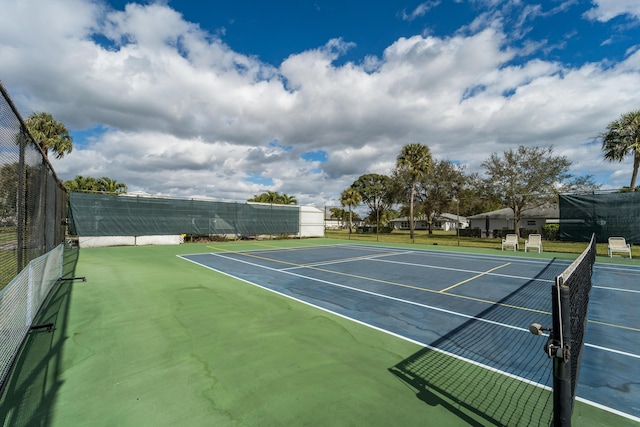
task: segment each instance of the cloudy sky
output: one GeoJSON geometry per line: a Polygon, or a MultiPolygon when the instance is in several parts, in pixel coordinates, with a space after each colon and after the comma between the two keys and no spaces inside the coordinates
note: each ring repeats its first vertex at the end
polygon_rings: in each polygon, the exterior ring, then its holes
{"type": "Polygon", "coordinates": [[[480,164],[492,154],[519,146],[554,146],[556,154],[570,157],[575,175],[592,174],[606,189],[630,184],[631,162],[607,164],[594,137],[623,113],[640,109],[640,0],[429,0],[425,1],[319,0],[274,1],[254,0],[182,0],[130,3],[120,0],[0,0],[0,77],[25,119],[33,112],[46,111],[68,126],[74,139],[74,152],[52,163],[63,181],[78,175],[111,178],[128,185],[130,191],[243,201],[268,189],[295,196],[300,203],[318,206],[337,205],[339,194],[363,173],[389,173],[403,144],[418,142],[429,146],[434,157],[464,164],[468,171],[482,171],[480,164]]]}

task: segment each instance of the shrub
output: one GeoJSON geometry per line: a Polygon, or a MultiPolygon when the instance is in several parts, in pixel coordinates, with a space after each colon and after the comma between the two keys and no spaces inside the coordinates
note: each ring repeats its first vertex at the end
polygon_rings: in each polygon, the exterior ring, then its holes
{"type": "Polygon", "coordinates": [[[512,229],[494,229],[493,232],[493,236],[496,238],[506,238],[504,237],[508,234],[513,234],[516,232],[512,229]]]}
{"type": "MultiPolygon", "coordinates": [[[[377,226],[373,225],[364,225],[366,226],[361,226],[357,227],[356,232],[357,233],[370,233],[375,234],[377,229],[377,226]]],[[[379,233],[390,233],[393,231],[393,227],[386,225],[388,226],[383,226],[379,228],[379,233]]]]}
{"type": "Polygon", "coordinates": [[[521,228],[520,231],[520,237],[526,239],[531,234],[542,234],[536,229],[525,229],[521,228]]]}
{"type": "Polygon", "coordinates": [[[468,228],[466,229],[459,229],[459,236],[464,237],[481,237],[483,231],[479,228],[468,228]]]}
{"type": "MultiPolygon", "coordinates": [[[[515,231],[512,229],[501,229],[499,230],[493,230],[493,236],[497,238],[504,238],[508,234],[515,234],[515,231]]],[[[536,229],[530,229],[520,228],[520,237],[525,239],[531,234],[542,234],[536,229]]]]}
{"type": "Polygon", "coordinates": [[[544,239],[549,240],[558,240],[559,232],[559,224],[547,224],[542,227],[542,233],[541,233],[544,239]]]}

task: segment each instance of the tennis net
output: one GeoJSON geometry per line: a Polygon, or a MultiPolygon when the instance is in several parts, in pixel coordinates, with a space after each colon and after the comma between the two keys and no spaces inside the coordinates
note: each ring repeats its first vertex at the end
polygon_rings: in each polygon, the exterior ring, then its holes
{"type": "Polygon", "coordinates": [[[589,245],[577,259],[561,274],[556,279],[552,289],[552,329],[545,348],[549,356],[553,358],[554,423],[555,426],[570,426],[584,345],[584,337],[586,329],[588,312],[588,306],[592,284],[592,276],[596,253],[596,236],[593,234],[589,245]]]}

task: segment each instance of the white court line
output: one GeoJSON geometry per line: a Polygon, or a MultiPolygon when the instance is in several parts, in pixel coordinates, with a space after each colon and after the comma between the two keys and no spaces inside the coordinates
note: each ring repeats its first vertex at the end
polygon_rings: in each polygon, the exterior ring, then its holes
{"type": "MultiPolygon", "coordinates": [[[[488,260],[496,262],[501,262],[506,259],[515,262],[526,264],[549,264],[549,262],[553,261],[559,264],[563,264],[570,265],[572,261],[570,260],[551,258],[527,258],[510,256],[509,254],[502,255],[502,252],[494,255],[488,254],[472,254],[456,252],[438,251],[434,250],[415,248],[417,249],[406,249],[407,252],[411,252],[415,254],[445,258],[466,258],[482,260],[488,260]]],[[[350,244],[354,247],[368,247],[365,245],[350,244]]]]}
{"type": "Polygon", "coordinates": [[[342,259],[338,260],[298,265],[291,267],[285,267],[276,271],[288,271],[296,269],[310,268],[337,264],[355,261],[369,261],[384,262],[417,267],[467,273],[474,274],[484,274],[488,276],[493,276],[516,279],[554,283],[554,280],[530,277],[510,275],[495,273],[486,273],[485,271],[475,270],[470,270],[457,268],[437,266],[399,261],[377,259],[386,256],[392,256],[403,255],[407,253],[416,253],[413,251],[409,251],[405,252],[380,254],[342,259]]]}
{"type": "MultiPolygon", "coordinates": [[[[571,260],[551,258],[544,258],[536,259],[515,257],[507,255],[498,254],[494,255],[488,254],[470,254],[455,252],[440,251],[425,249],[406,249],[406,253],[410,253],[418,255],[433,256],[443,258],[466,258],[498,262],[507,259],[514,263],[533,264],[548,264],[553,261],[558,265],[563,265],[570,266],[571,260]]],[[[604,272],[636,273],[640,276],[640,266],[617,264],[605,264],[596,262],[594,266],[594,270],[600,270],[604,272]]],[[[345,245],[361,248],[369,248],[366,245],[352,244],[345,245]]],[[[623,291],[626,289],[621,289],[611,288],[611,290],[618,290],[623,291]]],[[[608,289],[604,287],[597,288],[608,289]]],[[[391,248],[394,249],[402,249],[400,248],[391,248]]]]}
{"type": "Polygon", "coordinates": [[[538,281],[545,282],[549,282],[553,283],[554,280],[545,279],[541,279],[533,277],[518,276],[512,275],[508,275],[497,273],[486,273],[482,271],[469,270],[456,268],[435,266],[420,264],[403,262],[399,261],[385,260],[374,260],[380,262],[384,262],[404,265],[413,266],[424,267],[422,268],[438,269],[475,274],[479,274],[484,273],[488,276],[494,276],[517,279],[538,281]]]}
{"type": "MultiPolygon", "coordinates": [[[[402,251],[393,251],[389,253],[349,258],[338,260],[307,264],[291,267],[281,269],[281,271],[299,269],[307,267],[313,267],[324,266],[362,260],[372,260],[380,262],[396,263],[401,265],[416,266],[425,268],[436,269],[475,274],[479,274],[483,271],[470,270],[455,268],[388,260],[376,259],[387,256],[393,256],[409,254],[442,255],[438,252],[425,250],[406,250],[402,251]]],[[[549,283],[554,283],[556,279],[545,279],[511,275],[507,275],[499,273],[487,273],[484,275],[525,280],[531,280],[549,283]]],[[[497,261],[495,257],[487,256],[468,256],[456,253],[446,253],[462,258],[472,258],[489,261],[497,261]]],[[[640,293],[640,290],[635,290],[592,285],[593,288],[615,291],[634,293],[640,293]]],[[[622,266],[619,268],[608,266],[594,266],[594,269],[605,270],[634,271],[622,266]]],[[[542,262],[538,260],[525,260],[526,262],[536,264],[548,264],[548,262],[542,262]]],[[[368,249],[368,247],[359,245],[345,244],[345,246],[368,249]]],[[[505,257],[517,262],[524,261],[519,258],[505,257]]],[[[567,260],[556,260],[563,263],[567,260]]]]}
{"type": "Polygon", "coordinates": [[[613,264],[599,264],[597,262],[593,269],[604,270],[610,270],[622,272],[632,272],[640,274],[640,266],[632,266],[613,264]]]}
{"type": "MultiPolygon", "coordinates": [[[[357,257],[353,257],[336,260],[318,262],[316,263],[304,264],[300,264],[295,266],[282,268],[279,271],[298,269],[338,264],[343,263],[355,261],[374,259],[379,257],[392,256],[403,255],[407,253],[411,253],[411,251],[407,252],[396,252],[386,253],[371,255],[365,255],[357,257]]],[[[276,262],[280,261],[274,260],[276,262]]]]}
{"type": "MultiPolygon", "coordinates": [[[[404,336],[334,311],[307,301],[233,275],[224,271],[203,264],[185,257],[190,255],[176,255],[187,261],[229,277],[260,288],[287,298],[354,322],[359,324],[401,339],[430,349],[466,362],[526,383],[532,385],[551,391],[550,387],[522,377],[502,371],[498,369],[435,347],[430,345],[404,336]]],[[[410,304],[451,314],[492,324],[530,333],[528,329],[518,327],[471,316],[460,313],[434,307],[380,294],[314,278],[305,276],[295,273],[284,271],[229,257],[216,253],[211,253],[211,255],[273,271],[288,274],[310,280],[359,292],[410,304]]]]}
{"type": "MultiPolygon", "coordinates": [[[[503,327],[520,331],[530,333],[529,329],[468,315],[458,312],[403,299],[375,292],[364,290],[346,285],[307,276],[289,271],[264,266],[252,262],[231,257],[217,253],[210,253],[214,256],[268,270],[283,273],[304,279],[321,283],[366,294],[381,298],[403,303],[456,316],[474,320],[503,327]]],[[[640,355],[601,346],[586,343],[583,345],[596,349],[634,358],[640,359],[640,355]]],[[[223,273],[231,277],[236,277],[229,274],[223,273]]],[[[202,265],[194,261],[188,260],[197,264],[202,265]]]]}
{"type": "Polygon", "coordinates": [[[246,260],[242,260],[216,253],[212,253],[211,255],[242,263],[263,269],[290,275],[304,279],[358,292],[382,298],[417,306],[428,309],[482,322],[530,333],[528,328],[523,328],[473,316],[445,309],[387,295],[365,290],[334,282],[315,278],[292,272],[264,266],[246,260]]]}
{"type": "Polygon", "coordinates": [[[593,288],[603,289],[605,290],[616,291],[634,293],[640,293],[640,290],[635,290],[620,288],[607,287],[603,286],[592,285],[593,288]]]}
{"type": "MultiPolygon", "coordinates": [[[[543,389],[548,391],[552,391],[551,387],[536,382],[522,377],[517,376],[467,358],[446,351],[422,342],[404,336],[328,309],[323,307],[262,285],[258,284],[184,257],[188,256],[177,255],[182,259],[226,276],[265,290],[306,305],[354,322],[364,326],[429,349],[465,362],[543,389]]],[[[530,333],[527,329],[499,323],[459,313],[380,294],[305,276],[295,273],[276,269],[222,255],[217,253],[211,253],[211,255],[273,271],[300,277],[304,279],[315,281],[376,296],[440,311],[505,327],[530,333]]],[[[595,402],[576,396],[576,400],[631,420],[640,421],[640,418],[595,402]]],[[[603,347],[592,346],[605,351],[612,351],[603,347]]],[[[613,352],[624,354],[624,353],[613,350],[613,352]]]]}
{"type": "Polygon", "coordinates": [[[622,355],[633,358],[640,359],[640,355],[627,352],[613,349],[597,345],[586,343],[584,343],[584,346],[604,351],[611,352],[617,354],[622,355]]]}

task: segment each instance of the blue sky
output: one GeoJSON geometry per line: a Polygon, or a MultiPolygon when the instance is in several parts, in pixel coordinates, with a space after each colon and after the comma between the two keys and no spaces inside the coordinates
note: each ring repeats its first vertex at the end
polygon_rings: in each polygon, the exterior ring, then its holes
{"type": "MultiPolygon", "coordinates": [[[[400,37],[410,37],[417,34],[428,34],[439,37],[448,37],[487,11],[500,13],[505,30],[514,36],[514,46],[521,47],[534,41],[546,46],[521,59],[540,57],[573,65],[608,58],[614,62],[623,59],[628,48],[640,38],[640,29],[637,24],[637,17],[621,14],[606,22],[582,17],[594,9],[594,3],[587,1],[548,0],[535,2],[465,1],[392,2],[386,1],[329,1],[318,0],[293,2],[227,1],[169,1],[168,5],[181,13],[186,20],[197,23],[204,29],[221,39],[239,53],[258,56],[261,60],[277,66],[290,55],[323,46],[329,39],[340,38],[354,45],[336,63],[349,61],[360,62],[368,55],[380,56],[387,47],[400,37]]],[[[115,1],[110,4],[121,9],[129,2],[115,1]]]]}
{"type": "Polygon", "coordinates": [[[335,205],[340,192],[364,173],[389,173],[403,144],[418,142],[428,145],[436,158],[454,161],[472,172],[482,172],[481,164],[489,155],[519,146],[553,146],[556,154],[570,157],[576,175],[592,174],[606,189],[629,185],[631,161],[618,164],[605,163],[594,137],[622,113],[640,109],[640,2],[633,0],[563,0],[295,1],[172,1],[144,2],[77,0],[0,0],[0,77],[25,117],[34,111],[48,111],[72,130],[75,151],[53,164],[62,179],[84,176],[107,176],[129,185],[130,190],[173,196],[209,197],[222,200],[245,200],[266,189],[296,196],[300,202],[318,206],[335,205]]]}
{"type": "MultiPolygon", "coordinates": [[[[419,2],[361,1],[316,1],[292,2],[226,1],[169,1],[168,5],[182,13],[185,19],[195,22],[240,53],[258,56],[261,60],[277,66],[290,55],[323,46],[329,39],[340,38],[354,45],[334,63],[339,64],[349,61],[360,62],[368,55],[380,56],[387,47],[400,37],[410,37],[417,34],[427,34],[439,37],[448,37],[484,13],[499,14],[507,34],[513,37],[513,46],[522,48],[529,44],[541,44],[539,48],[513,62],[519,62],[538,57],[561,62],[573,66],[606,58],[612,61],[620,61],[625,57],[628,48],[640,40],[640,28],[637,24],[637,16],[619,15],[606,22],[584,18],[591,13],[595,15],[595,3],[588,1],[547,0],[543,1],[456,1],[450,0],[419,2]]],[[[121,8],[127,2],[111,2],[121,8]]]]}

